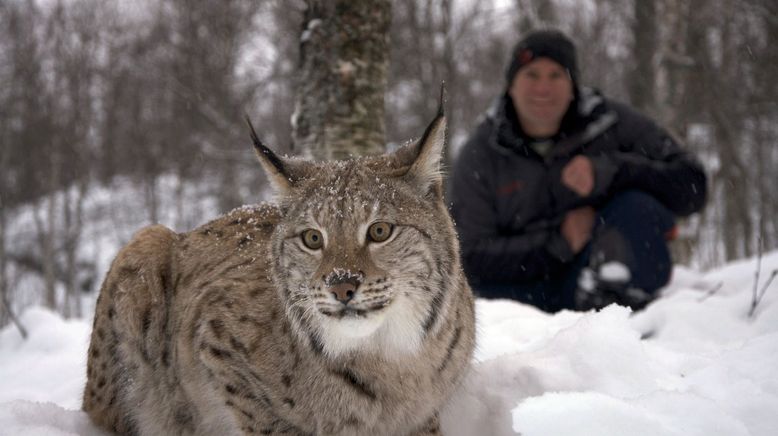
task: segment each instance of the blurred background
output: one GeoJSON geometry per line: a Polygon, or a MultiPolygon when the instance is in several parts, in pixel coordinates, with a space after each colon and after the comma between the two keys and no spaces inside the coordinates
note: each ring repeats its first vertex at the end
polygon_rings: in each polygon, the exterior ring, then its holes
{"type": "MultiPolygon", "coordinates": [[[[291,150],[291,121],[297,88],[304,1],[204,0],[138,0],[131,2],[96,0],[0,0],[0,323],[1,327],[26,306],[40,303],[68,317],[88,316],[101,280],[117,250],[142,226],[158,222],[183,232],[236,207],[270,198],[252,150],[242,114],[249,114],[264,142],[283,153],[291,150]]],[[[561,28],[577,42],[582,84],[594,86],[654,117],[698,155],[709,172],[710,194],[707,209],[683,223],[680,239],[674,243],[675,262],[703,270],[778,247],[778,97],[778,3],[773,0],[393,0],[388,85],[385,98],[386,134],[391,146],[419,136],[435,112],[440,81],[447,82],[450,143],[448,158],[452,159],[481,114],[504,89],[504,71],[510,49],[525,30],[549,26],[561,28]]]]}

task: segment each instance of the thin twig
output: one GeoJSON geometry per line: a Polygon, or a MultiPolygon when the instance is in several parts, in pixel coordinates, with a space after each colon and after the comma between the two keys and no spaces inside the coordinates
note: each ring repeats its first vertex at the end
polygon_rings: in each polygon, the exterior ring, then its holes
{"type": "Polygon", "coordinates": [[[758,295],[752,304],[751,308],[749,312],[749,317],[753,317],[756,308],[761,301],[767,290],[773,280],[778,274],[778,269],[774,269],[766,282],[763,286],[758,295]]]}
{"type": "Polygon", "coordinates": [[[723,281],[719,281],[719,282],[706,292],[703,296],[698,299],[698,302],[701,302],[712,296],[717,292],[723,287],[723,281]]]}
{"type": "Polygon", "coordinates": [[[0,302],[2,302],[4,309],[9,315],[10,318],[14,324],[18,329],[23,339],[26,340],[28,336],[27,330],[26,330],[21,322],[12,310],[7,300],[5,295],[0,298],[0,302]]]}
{"type": "Polygon", "coordinates": [[[749,311],[749,317],[752,316],[758,303],[757,299],[758,297],[758,287],[760,271],[761,267],[762,255],[762,239],[760,235],[757,241],[757,247],[758,251],[757,260],[754,283],[752,295],[752,302],[751,307],[749,311]]]}

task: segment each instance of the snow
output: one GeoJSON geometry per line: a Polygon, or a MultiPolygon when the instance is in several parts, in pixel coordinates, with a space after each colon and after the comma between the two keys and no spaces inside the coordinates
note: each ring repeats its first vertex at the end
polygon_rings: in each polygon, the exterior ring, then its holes
{"type": "Polygon", "coordinates": [[[0,435],[45,435],[50,436],[77,435],[89,436],[102,434],[91,423],[85,414],[79,411],[82,391],[85,381],[86,354],[91,327],[84,319],[67,321],[45,309],[34,307],[25,311],[21,317],[22,324],[27,327],[29,337],[24,341],[13,325],[9,326],[0,331],[0,435]]]}
{"type": "Polygon", "coordinates": [[[611,282],[627,283],[631,277],[629,269],[622,263],[615,261],[611,261],[600,266],[599,275],[602,279],[611,282]]]}
{"type": "MultiPolygon", "coordinates": [[[[528,306],[506,301],[477,301],[478,345],[471,372],[443,414],[444,433],[448,435],[706,435],[778,435],[778,281],[771,284],[753,317],[749,317],[756,265],[752,258],[704,274],[678,267],[663,297],[641,312],[632,313],[626,307],[610,306],[598,312],[546,314],[528,306]]],[[[29,308],[20,317],[31,335],[25,342],[12,325],[0,330],[0,435],[100,435],[79,409],[90,329],[89,320],[65,320],[42,308],[29,308]]],[[[762,258],[760,289],[772,270],[778,269],[778,251],[762,258]]]]}
{"type": "Polygon", "coordinates": [[[322,19],[313,19],[308,22],[307,28],[303,32],[300,39],[301,43],[306,43],[310,38],[313,31],[322,24],[322,19]]]}

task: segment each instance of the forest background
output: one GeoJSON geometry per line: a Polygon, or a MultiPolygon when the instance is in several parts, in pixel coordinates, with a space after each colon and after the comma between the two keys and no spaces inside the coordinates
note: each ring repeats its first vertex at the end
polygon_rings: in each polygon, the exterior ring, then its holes
{"type": "MultiPolygon", "coordinates": [[[[183,232],[235,207],[268,198],[266,183],[252,154],[243,116],[249,114],[265,142],[283,153],[295,154],[292,123],[303,97],[301,48],[312,31],[305,1],[202,0],[147,0],[128,2],[93,0],[2,0],[0,8],[0,327],[28,305],[45,305],[68,317],[85,316],[113,254],[138,228],[157,221],[183,232]]],[[[419,136],[435,112],[440,82],[445,81],[448,89],[449,163],[491,101],[504,90],[504,70],[510,49],[524,31],[542,27],[559,27],[578,44],[581,81],[654,117],[702,159],[710,178],[709,204],[703,212],[683,222],[681,236],[674,246],[676,262],[703,270],[778,247],[778,186],[775,175],[778,159],[778,4],[771,0],[588,0],[584,1],[544,0],[393,0],[390,10],[384,125],[389,148],[419,136]]]]}

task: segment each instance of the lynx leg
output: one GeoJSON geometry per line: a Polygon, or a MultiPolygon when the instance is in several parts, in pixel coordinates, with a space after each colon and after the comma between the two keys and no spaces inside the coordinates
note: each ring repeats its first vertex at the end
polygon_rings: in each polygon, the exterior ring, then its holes
{"type": "Polygon", "coordinates": [[[163,365],[169,365],[169,357],[166,352],[169,341],[164,338],[164,331],[167,321],[170,286],[170,254],[177,234],[162,226],[152,226],[139,231],[128,244],[118,253],[102,286],[97,304],[88,356],[87,377],[82,407],[99,426],[120,434],[134,434],[138,428],[138,423],[131,408],[126,408],[127,396],[126,382],[151,366],[157,361],[163,361],[163,365]]]}

